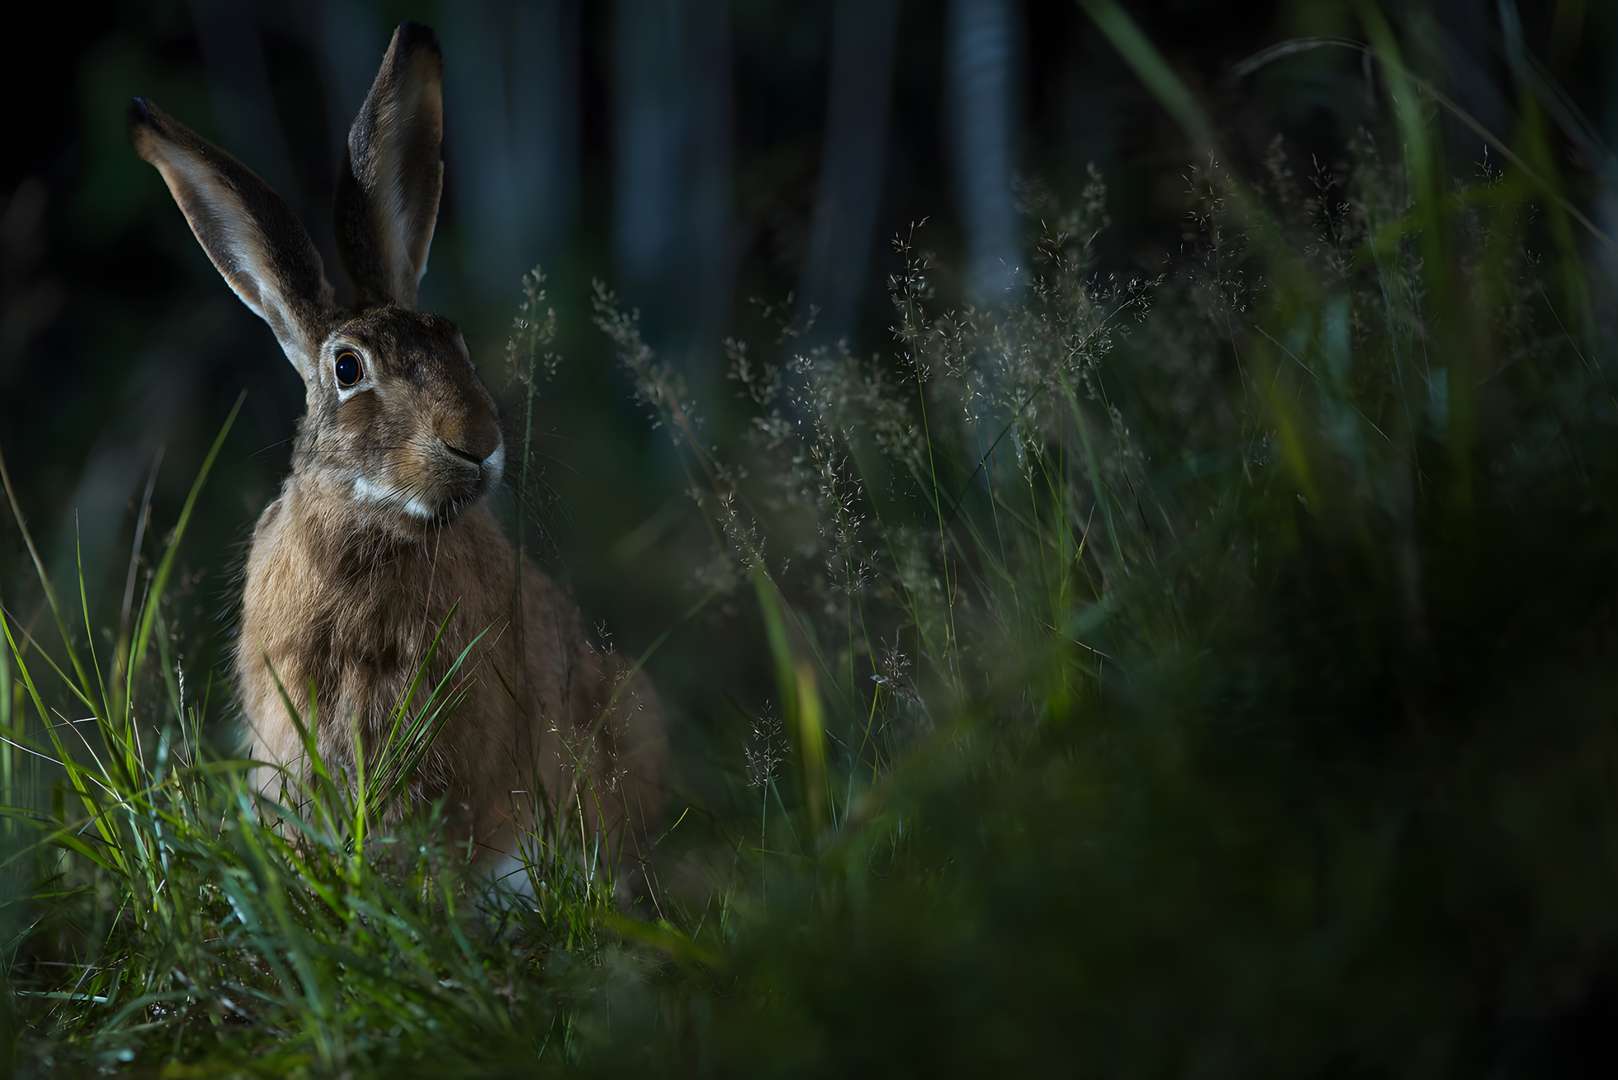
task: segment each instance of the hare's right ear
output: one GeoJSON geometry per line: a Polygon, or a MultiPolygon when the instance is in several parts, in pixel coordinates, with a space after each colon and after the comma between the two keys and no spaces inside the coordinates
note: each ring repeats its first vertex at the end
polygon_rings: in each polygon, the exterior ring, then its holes
{"type": "Polygon", "coordinates": [[[349,132],[346,162],[339,181],[336,203],[337,248],[356,288],[360,306],[388,302],[414,309],[435,228],[443,180],[443,60],[435,34],[427,27],[407,22],[396,29],[372,86],[349,132]]]}
{"type": "Polygon", "coordinates": [[[157,168],[204,251],[235,293],[271,327],[288,358],[306,380],[310,378],[333,306],[332,289],[324,274],[322,260],[302,225],[282,200],[252,172],[144,99],[135,98],[130,111],[131,137],[138,155],[157,168]]]}

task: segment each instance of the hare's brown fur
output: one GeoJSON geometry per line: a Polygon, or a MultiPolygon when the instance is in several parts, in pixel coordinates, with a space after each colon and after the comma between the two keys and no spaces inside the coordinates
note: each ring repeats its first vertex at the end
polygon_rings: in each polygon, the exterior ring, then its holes
{"type": "Polygon", "coordinates": [[[141,98],[130,113],[136,150],[157,167],[205,252],[238,296],[268,323],[307,388],[290,477],[255,526],[235,665],[248,737],[266,791],[311,767],[289,706],[303,710],[314,687],[316,747],[328,767],[356,779],[389,736],[395,711],[420,672],[417,706],[468,645],[483,635],[452,683],[465,696],[404,791],[378,812],[393,820],[442,798],[458,833],[487,851],[509,854],[546,809],[578,821],[631,854],[658,808],[666,748],[661,711],[645,676],[591,647],[577,609],[555,584],[516,554],[482,499],[504,470],[505,452],[493,400],[478,379],[462,337],[449,320],[414,310],[442,190],[442,60],[432,31],[407,23],[396,32],[351,132],[336,201],[338,246],[355,287],[352,307],[338,307],[317,250],[287,206],[251,171],[141,98]]]}
{"type": "Polygon", "coordinates": [[[528,825],[541,797],[614,833],[627,824],[629,837],[640,836],[656,806],[663,741],[657,704],[646,679],[590,648],[577,609],[547,576],[518,562],[500,527],[484,506],[475,507],[451,524],[409,539],[357,522],[349,498],[293,476],[257,522],[249,560],[237,668],[255,758],[293,764],[303,758],[301,740],[281,696],[282,688],[317,687],[319,749],[328,766],[353,769],[356,731],[367,746],[379,747],[439,625],[448,619],[442,641],[426,671],[428,687],[442,677],[465,644],[485,632],[470,661],[469,693],[413,778],[409,797],[391,815],[442,796],[480,844],[507,851],[512,831],[528,825]]]}

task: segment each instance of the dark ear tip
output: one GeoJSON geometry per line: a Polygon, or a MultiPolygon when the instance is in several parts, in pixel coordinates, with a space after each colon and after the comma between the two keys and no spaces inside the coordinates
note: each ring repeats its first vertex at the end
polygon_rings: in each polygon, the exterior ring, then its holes
{"type": "Polygon", "coordinates": [[[146,157],[149,144],[148,133],[161,132],[161,113],[155,105],[146,98],[137,96],[132,99],[127,114],[128,129],[131,140],[140,156],[146,157]]]}
{"type": "Polygon", "coordinates": [[[441,56],[441,51],[437,37],[434,31],[426,25],[406,20],[398,26],[395,33],[395,41],[401,55],[420,49],[424,49],[437,56],[441,56]]]}

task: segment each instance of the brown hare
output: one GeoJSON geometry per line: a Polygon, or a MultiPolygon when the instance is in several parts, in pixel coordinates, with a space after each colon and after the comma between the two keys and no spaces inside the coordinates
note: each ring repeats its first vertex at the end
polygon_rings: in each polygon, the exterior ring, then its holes
{"type": "Polygon", "coordinates": [[[257,522],[248,560],[236,665],[242,711],[261,789],[274,795],[280,775],[307,769],[304,748],[280,688],[301,704],[311,683],[317,694],[315,739],[325,763],[353,776],[383,742],[440,625],[449,619],[422,686],[435,686],[467,644],[483,633],[462,671],[467,693],[399,797],[381,811],[391,822],[442,797],[459,838],[469,838],[489,866],[510,855],[546,807],[591,832],[625,864],[633,861],[658,806],[666,755],[662,713],[643,675],[591,648],[577,608],[555,584],[517,556],[482,498],[502,477],[505,454],[496,408],[452,322],[414,309],[435,226],[442,185],[442,57],[432,30],[406,22],[397,29],[351,129],[335,202],[337,248],[355,288],[352,306],[338,305],[312,240],[282,200],[248,169],[141,98],[130,111],[137,154],[157,168],[207,256],[239,297],[268,324],[306,387],[306,407],[294,444],[291,473],[257,522]]]}

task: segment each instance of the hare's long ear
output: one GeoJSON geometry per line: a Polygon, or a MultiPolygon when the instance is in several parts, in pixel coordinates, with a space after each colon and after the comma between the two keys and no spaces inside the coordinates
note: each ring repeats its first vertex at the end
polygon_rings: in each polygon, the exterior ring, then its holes
{"type": "Polygon", "coordinates": [[[204,251],[235,293],[272,328],[287,357],[306,379],[310,377],[332,307],[332,289],[325,276],[322,261],[306,231],[286,204],[255,174],[144,99],[135,98],[130,111],[131,137],[138,155],[157,168],[204,251]]]}
{"type": "Polygon", "coordinates": [[[408,308],[414,307],[435,226],[443,182],[442,141],[443,134],[442,57],[433,31],[412,22],[397,27],[371,89],[350,130],[345,167],[339,181],[336,205],[338,249],[363,305],[389,301],[408,308]]]}

